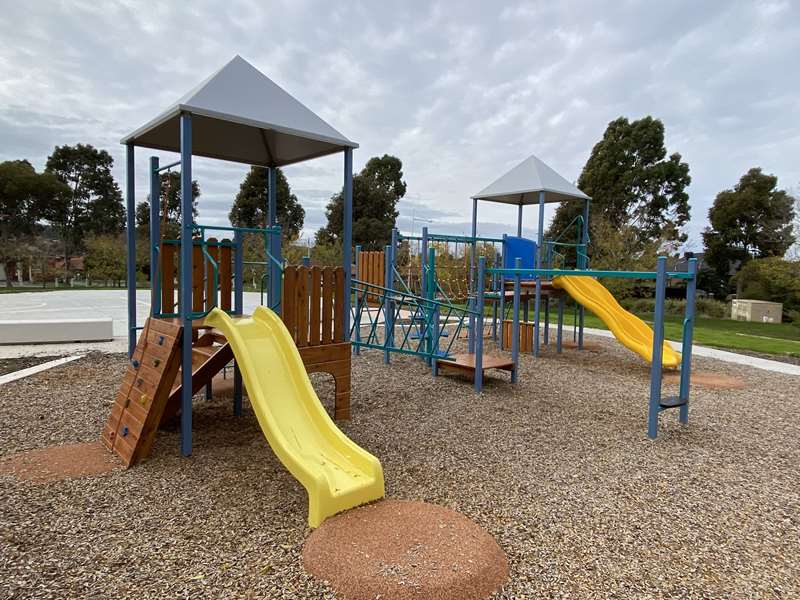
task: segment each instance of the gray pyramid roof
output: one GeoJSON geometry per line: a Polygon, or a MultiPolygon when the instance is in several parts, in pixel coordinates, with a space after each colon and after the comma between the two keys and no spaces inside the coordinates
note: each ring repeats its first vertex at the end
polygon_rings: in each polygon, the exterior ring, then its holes
{"type": "Polygon", "coordinates": [[[238,55],[151,121],[122,139],[122,143],[168,151],[179,151],[180,112],[192,113],[193,154],[203,156],[263,166],[280,166],[341,151],[347,147],[355,148],[359,145],[349,140],[305,106],[238,55]]]}
{"type": "Polygon", "coordinates": [[[471,198],[517,205],[537,204],[539,200],[539,191],[545,191],[545,202],[560,202],[572,199],[588,199],[589,197],[543,162],[537,156],[532,155],[471,198]]]}

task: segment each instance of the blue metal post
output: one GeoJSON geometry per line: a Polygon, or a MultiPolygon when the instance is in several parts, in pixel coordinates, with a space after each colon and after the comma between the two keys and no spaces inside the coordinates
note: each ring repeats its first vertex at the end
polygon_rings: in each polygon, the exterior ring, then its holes
{"type": "MultiPolygon", "coordinates": [[[[520,302],[521,282],[519,273],[514,274],[513,316],[512,319],[512,358],[514,366],[511,377],[511,382],[516,384],[519,364],[520,327],[519,316],[520,302]]],[[[516,256],[515,263],[515,269],[521,269],[521,258],[516,256]]]]}
{"type": "Polygon", "coordinates": [[[181,451],[184,456],[189,456],[192,451],[192,321],[191,317],[192,305],[192,269],[193,253],[192,244],[193,224],[192,165],[192,123],[190,114],[182,113],[180,117],[181,180],[181,211],[182,209],[180,287],[181,291],[180,306],[183,328],[181,368],[182,379],[181,402],[181,451]]]}
{"type": "MultiPolygon", "coordinates": [[[[269,307],[280,315],[281,313],[281,291],[282,275],[280,266],[274,260],[268,260],[269,266],[269,299],[268,303],[269,307]]],[[[268,224],[271,228],[277,225],[277,168],[273,166],[268,169],[268,224]]],[[[277,261],[281,262],[281,235],[272,233],[269,236],[269,250],[272,255],[277,261]]]]}
{"type": "MultiPolygon", "coordinates": [[[[580,269],[588,269],[588,259],[587,255],[588,251],[589,229],[589,218],[590,200],[586,199],[584,203],[582,231],[581,239],[582,249],[582,254],[578,263],[580,269]]],[[[584,346],[584,332],[585,308],[581,304],[578,308],[578,349],[582,350],[584,346]]]]}
{"type": "Polygon", "coordinates": [[[352,198],[353,192],[353,162],[352,148],[347,147],[344,151],[344,187],[343,210],[343,260],[345,273],[344,292],[345,298],[344,307],[344,327],[345,337],[349,340],[351,312],[352,254],[352,224],[353,202],[352,198]]]}
{"type": "MultiPolygon", "coordinates": [[[[234,232],[234,314],[239,315],[243,315],[243,255],[244,251],[243,240],[243,234],[238,230],[234,232]]],[[[233,384],[234,388],[233,401],[233,412],[235,416],[242,416],[242,406],[243,386],[241,373],[238,366],[238,363],[234,362],[234,369],[233,384]]]]}
{"type": "Polygon", "coordinates": [[[697,272],[697,258],[690,258],[688,265],[688,271],[693,277],[687,281],[685,316],[683,330],[681,370],[679,398],[685,403],[680,407],[679,421],[684,424],[688,423],[688,402],[689,398],[692,356],[693,331],[694,325],[697,272]]]}
{"type": "Polygon", "coordinates": [[[136,247],[135,224],[135,175],[134,144],[127,144],[126,149],[126,226],[127,248],[127,297],[128,319],[128,353],[130,359],[133,355],[136,345],[136,247]]]}
{"type": "MultiPolygon", "coordinates": [[[[477,321],[477,325],[478,331],[483,332],[484,310],[484,289],[483,282],[485,278],[486,258],[482,255],[478,260],[478,264],[476,294],[476,308],[478,312],[477,321]]],[[[474,386],[475,391],[480,392],[482,389],[483,371],[482,367],[483,347],[483,336],[481,332],[476,341],[474,359],[475,359],[474,386]]]]}
{"type": "MultiPolygon", "coordinates": [[[[361,322],[363,310],[370,310],[369,305],[360,296],[362,292],[356,290],[355,295],[355,305],[356,307],[353,333],[355,344],[353,344],[352,353],[359,356],[361,352],[361,346],[358,344],[361,340],[361,322]]],[[[356,245],[354,252],[354,268],[357,280],[364,281],[363,276],[359,269],[361,249],[361,245],[356,245]]],[[[368,286],[365,286],[368,291],[368,286]]]]}
{"type": "Polygon", "coordinates": [[[311,267],[311,260],[310,256],[304,256],[302,259],[303,266],[306,267],[311,267]]]}
{"type": "MultiPolygon", "coordinates": [[[[500,339],[500,349],[505,350],[504,330],[505,312],[505,276],[501,275],[499,285],[500,285],[499,296],[500,326],[501,330],[500,339]]],[[[506,250],[506,242],[507,234],[503,234],[502,253],[500,264],[501,268],[505,267],[504,257],[506,250]]]]}
{"type": "Polygon", "coordinates": [[[565,298],[563,294],[559,296],[558,303],[558,313],[557,336],[556,346],[557,352],[559,355],[562,351],[563,322],[564,316],[565,298]]]}
{"type": "Polygon", "coordinates": [[[549,294],[544,297],[544,331],[543,342],[545,346],[549,345],[549,332],[550,310],[550,298],[549,294]]]}
{"type": "MultiPolygon", "coordinates": [[[[467,309],[474,308],[473,303],[476,292],[476,279],[477,257],[477,221],[478,199],[473,197],[472,215],[471,218],[471,252],[470,261],[469,284],[467,303],[467,309]]],[[[468,353],[475,353],[475,333],[476,321],[474,315],[469,315],[467,320],[468,326],[468,353]]]]}
{"type": "MultiPolygon", "coordinates": [[[[428,341],[428,351],[431,356],[430,361],[433,376],[438,375],[438,365],[437,358],[438,354],[440,333],[439,328],[439,315],[438,306],[431,302],[429,305],[428,325],[427,329],[428,341]]],[[[430,247],[428,253],[428,278],[427,289],[428,299],[432,301],[436,299],[436,280],[435,276],[436,254],[436,248],[430,247]]]]}
{"type": "Polygon", "coordinates": [[[159,254],[159,249],[161,236],[160,231],[160,185],[159,158],[151,155],[149,164],[150,172],[150,221],[149,225],[150,261],[151,305],[151,317],[162,313],[160,288],[158,281],[161,276],[159,254]]]}
{"type": "MultiPolygon", "coordinates": [[[[393,303],[388,294],[389,293],[385,293],[384,306],[384,320],[385,340],[384,363],[389,365],[391,353],[389,349],[393,347],[394,333],[394,310],[393,303]]],[[[385,281],[384,285],[387,290],[393,290],[393,245],[386,245],[384,252],[385,270],[385,281]]]]}
{"type": "MultiPolygon", "coordinates": [[[[541,268],[542,252],[544,233],[544,214],[545,192],[540,190],[538,208],[539,206],[537,237],[536,258],[535,260],[536,268],[541,268]]],[[[541,278],[537,275],[536,280],[535,295],[533,355],[539,356],[540,307],[541,309],[541,278]]]]}
{"type": "Polygon", "coordinates": [[[522,237],[522,232],[523,226],[522,228],[523,218],[523,205],[520,203],[518,207],[517,226],[517,237],[522,237]]]}
{"type": "Polygon", "coordinates": [[[650,392],[648,418],[648,436],[653,439],[657,437],[658,417],[661,408],[662,360],[664,337],[664,310],[666,275],[666,257],[659,257],[657,261],[655,299],[655,310],[653,322],[653,339],[650,392]]]}

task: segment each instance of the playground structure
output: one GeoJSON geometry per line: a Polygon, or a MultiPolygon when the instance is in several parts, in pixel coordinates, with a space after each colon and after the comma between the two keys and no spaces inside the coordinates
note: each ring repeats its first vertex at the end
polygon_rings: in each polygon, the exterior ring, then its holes
{"type": "Polygon", "coordinates": [[[316,397],[307,375],[315,371],[330,372],[336,385],[334,419],[349,419],[351,355],[367,349],[381,349],[388,364],[393,353],[419,356],[437,375],[440,368],[471,374],[476,391],[481,391],[485,370],[505,370],[517,382],[520,350],[538,356],[541,342],[549,345],[551,300],[557,301],[556,348],[561,353],[566,297],[576,300],[574,335],[579,348],[583,347],[584,306],[602,318],[619,340],[651,363],[648,435],[656,437],[659,412],[679,407],[681,422],[687,422],[696,264],[691,261],[687,273],[667,273],[663,256],[654,272],[599,271],[588,269],[588,232],[589,198],[533,155],[473,198],[471,237],[423,232],[418,238],[395,231],[384,251],[352,251],[352,151],[356,146],[238,56],[175,105],[123,140],[127,147],[129,367],[101,439],[130,466],[147,457],[160,423],[180,417],[181,451],[186,456],[192,452],[192,397],[204,388],[210,398],[214,376],[233,362],[233,414],[241,415],[244,384],[260,425],[275,454],[308,491],[311,527],[342,510],[383,496],[383,475],[379,461],[341,434],[316,397]],[[276,167],[338,152],[344,155],[343,265],[335,268],[285,264],[281,256],[281,231],[276,218],[276,167]],[[265,166],[268,170],[265,228],[202,226],[192,221],[192,155],[265,166]],[[150,223],[151,311],[136,341],[134,146],[180,151],[181,160],[161,167],[156,156],[149,161],[150,198],[160,198],[160,172],[180,166],[182,222],[179,239],[161,239],[159,202],[151,202],[150,223]],[[596,279],[603,277],[654,279],[656,286],[654,329],[623,309],[596,279]],[[667,277],[688,280],[682,356],[674,352],[663,340],[663,304],[667,277]],[[517,235],[492,238],[476,236],[478,200],[518,205],[517,235]],[[577,239],[544,239],[544,203],[583,200],[584,213],[573,221],[577,239]],[[243,315],[244,265],[263,267],[261,305],[252,316],[243,315]],[[661,371],[681,364],[680,392],[675,398],[662,398],[661,371]],[[538,203],[538,240],[522,238],[523,206],[538,203]],[[256,236],[264,243],[264,262],[244,260],[245,236],[256,236]],[[418,253],[409,256],[405,279],[396,260],[402,244],[419,243],[418,253]],[[484,339],[494,339],[505,354],[484,355],[484,339]],[[456,342],[466,334],[467,352],[456,353],[456,342]],[[270,121],[275,106],[281,122],[270,121]],[[220,241],[209,232],[229,236],[220,241]],[[573,255],[576,268],[566,268],[573,255]],[[437,260],[450,272],[437,270],[437,260]]]}
{"type": "Polygon", "coordinates": [[[533,155],[473,197],[472,236],[459,236],[430,233],[426,227],[418,238],[393,232],[392,241],[382,252],[356,250],[356,273],[353,285],[355,304],[351,341],[357,353],[363,348],[383,350],[386,363],[392,353],[414,354],[426,360],[435,376],[440,368],[459,371],[472,377],[476,391],[481,391],[485,370],[509,370],[512,384],[517,381],[520,352],[540,353],[540,344],[550,344],[551,302],[556,301],[556,352],[562,352],[566,300],[568,296],[576,303],[573,334],[579,349],[583,348],[585,307],[602,319],[620,342],[652,365],[648,417],[648,436],[656,438],[659,413],[677,407],[681,423],[688,423],[688,410],[696,280],[696,260],[689,261],[687,272],[666,272],[666,257],[660,257],[654,272],[589,270],[589,198],[533,155]],[[618,278],[652,280],[655,284],[655,309],[653,329],[621,306],[598,278],[618,278]],[[477,236],[478,200],[518,205],[517,235],[491,238],[477,236]],[[681,354],[675,352],[664,339],[664,300],[667,279],[679,279],[687,281],[681,354]],[[457,249],[452,256],[469,262],[466,304],[460,304],[443,289],[437,267],[437,245],[447,253],[448,244],[465,246],[460,258],[457,249]],[[547,202],[583,201],[583,212],[552,240],[544,240],[544,206],[547,202]],[[396,259],[401,243],[418,242],[419,269],[407,268],[405,280],[396,259]],[[522,238],[523,206],[534,204],[539,205],[537,241],[522,238]],[[677,397],[662,397],[662,368],[680,368],[680,385],[677,397]],[[510,349],[512,356],[484,355],[483,347],[486,336],[497,342],[501,350],[510,349]],[[468,339],[468,353],[454,354],[454,341],[464,332],[468,339]],[[574,242],[565,237],[574,226],[576,234],[574,242]],[[487,328],[486,309],[490,308],[491,318],[487,328]],[[533,306],[533,320],[529,320],[530,302],[533,306]],[[571,257],[576,267],[567,268],[571,257]]]}
{"type": "Polygon", "coordinates": [[[336,387],[334,417],[349,418],[350,370],[351,355],[349,342],[352,209],[352,150],[358,147],[245,61],[237,56],[169,109],[122,140],[127,150],[129,367],[101,438],[129,466],[147,457],[161,422],[179,414],[182,455],[192,453],[192,396],[204,388],[210,397],[213,377],[234,359],[233,413],[241,416],[243,384],[266,438],[279,459],[306,488],[309,496],[309,524],[314,527],[336,512],[383,496],[383,475],[379,461],[343,435],[318,400],[306,373],[319,370],[333,374],[336,387]],[[342,267],[320,269],[309,265],[287,266],[281,256],[281,231],[276,219],[276,167],[339,152],[344,154],[344,259],[342,267]],[[205,226],[192,222],[192,156],[196,155],[267,167],[266,227],[256,228],[205,226]],[[137,339],[136,308],[134,150],[136,146],[179,152],[181,160],[161,167],[156,156],[149,160],[150,198],[160,198],[160,172],[180,166],[182,224],[178,240],[161,239],[159,202],[150,202],[150,270],[152,282],[150,314],[137,339]],[[261,305],[251,317],[243,314],[244,237],[258,235],[264,245],[261,305]],[[233,238],[218,240],[207,233],[223,232],[233,238]]]}

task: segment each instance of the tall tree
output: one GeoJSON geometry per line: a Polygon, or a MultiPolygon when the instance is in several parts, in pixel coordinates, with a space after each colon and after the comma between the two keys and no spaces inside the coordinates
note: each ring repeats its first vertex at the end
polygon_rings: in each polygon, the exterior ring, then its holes
{"type": "MultiPolygon", "coordinates": [[[[407,187],[403,180],[402,161],[397,157],[385,154],[381,157],[372,157],[359,174],[353,176],[353,244],[362,246],[366,249],[379,249],[390,242],[392,229],[398,215],[396,208],[397,202],[405,195],[407,187]]],[[[327,224],[316,233],[317,243],[326,244],[341,242],[343,233],[343,192],[339,193],[332,197],[326,208],[327,224]]]]}
{"type": "MultiPolygon", "coordinates": [[[[268,190],[268,184],[267,169],[262,167],[251,167],[241,184],[229,216],[231,223],[238,227],[264,227],[266,223],[266,217],[268,190]]],[[[277,182],[276,205],[277,219],[284,235],[289,239],[296,239],[303,226],[305,213],[296,196],[292,193],[288,182],[282,170],[278,167],[276,177],[277,182]]]]}
{"type": "Polygon", "coordinates": [[[88,234],[115,234],[124,230],[125,212],[121,192],[111,173],[113,159],[107,151],[97,149],[90,145],[79,144],[75,146],[57,146],[47,161],[46,172],[53,174],[68,187],[67,192],[59,196],[60,203],[49,219],[62,238],[64,246],[65,265],[69,263],[70,252],[82,247],[84,236],[88,234]]]}
{"type": "Polygon", "coordinates": [[[782,257],[796,240],[793,234],[794,206],[795,199],[784,190],[779,190],[777,176],[764,174],[760,168],[751,168],[739,181],[733,189],[724,190],[717,195],[708,214],[710,225],[702,234],[706,252],[705,261],[722,277],[727,279],[751,258],[782,257]]]}
{"type": "MultiPolygon", "coordinates": [[[[682,161],[679,152],[668,156],[664,141],[664,124],[659,120],[648,116],[634,121],[621,117],[609,123],[602,139],[595,145],[578,181],[578,187],[592,198],[592,212],[615,228],[632,227],[637,233],[635,238],[639,245],[659,238],[671,241],[684,241],[686,236],[680,232],[680,227],[688,222],[690,211],[686,189],[691,181],[688,164],[682,161]]],[[[556,236],[582,211],[580,202],[565,202],[560,205],[549,228],[548,237],[556,236]]]]}
{"type": "MultiPolygon", "coordinates": [[[[182,209],[180,171],[169,171],[160,173],[160,209],[162,238],[176,239],[180,233],[182,209]]],[[[150,208],[150,199],[149,194],[147,200],[140,202],[136,208],[136,228],[142,236],[149,236],[150,208]]],[[[198,215],[197,203],[201,193],[197,180],[192,180],[192,215],[194,219],[198,215]]]]}
{"type": "Polygon", "coordinates": [[[48,173],[38,174],[30,163],[25,160],[0,162],[0,260],[4,266],[7,275],[6,285],[11,287],[12,264],[23,259],[34,250],[34,236],[41,230],[40,221],[47,218],[59,203],[58,199],[69,191],[66,186],[53,175],[48,173]]]}

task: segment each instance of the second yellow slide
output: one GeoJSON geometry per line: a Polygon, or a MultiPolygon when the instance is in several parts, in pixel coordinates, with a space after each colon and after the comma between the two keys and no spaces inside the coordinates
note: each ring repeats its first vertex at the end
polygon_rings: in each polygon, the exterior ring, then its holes
{"type": "MultiPolygon", "coordinates": [[[[574,299],[601,319],[621,343],[648,361],[652,363],[653,330],[637,316],[625,310],[617,301],[608,289],[595,279],[585,276],[558,276],[553,279],[553,286],[563,289],[574,299]]],[[[665,341],[663,345],[662,362],[663,367],[677,368],[682,357],[665,341]]]]}
{"type": "Polygon", "coordinates": [[[280,318],[268,308],[258,306],[251,317],[233,318],[215,307],[206,319],[206,323],[220,330],[229,342],[242,375],[253,410],[272,450],[290,472],[307,490],[309,501],[308,524],[315,528],[335,513],[384,497],[384,480],[381,464],[377,458],[357,445],[339,430],[318,399],[293,340],[280,318]]]}

